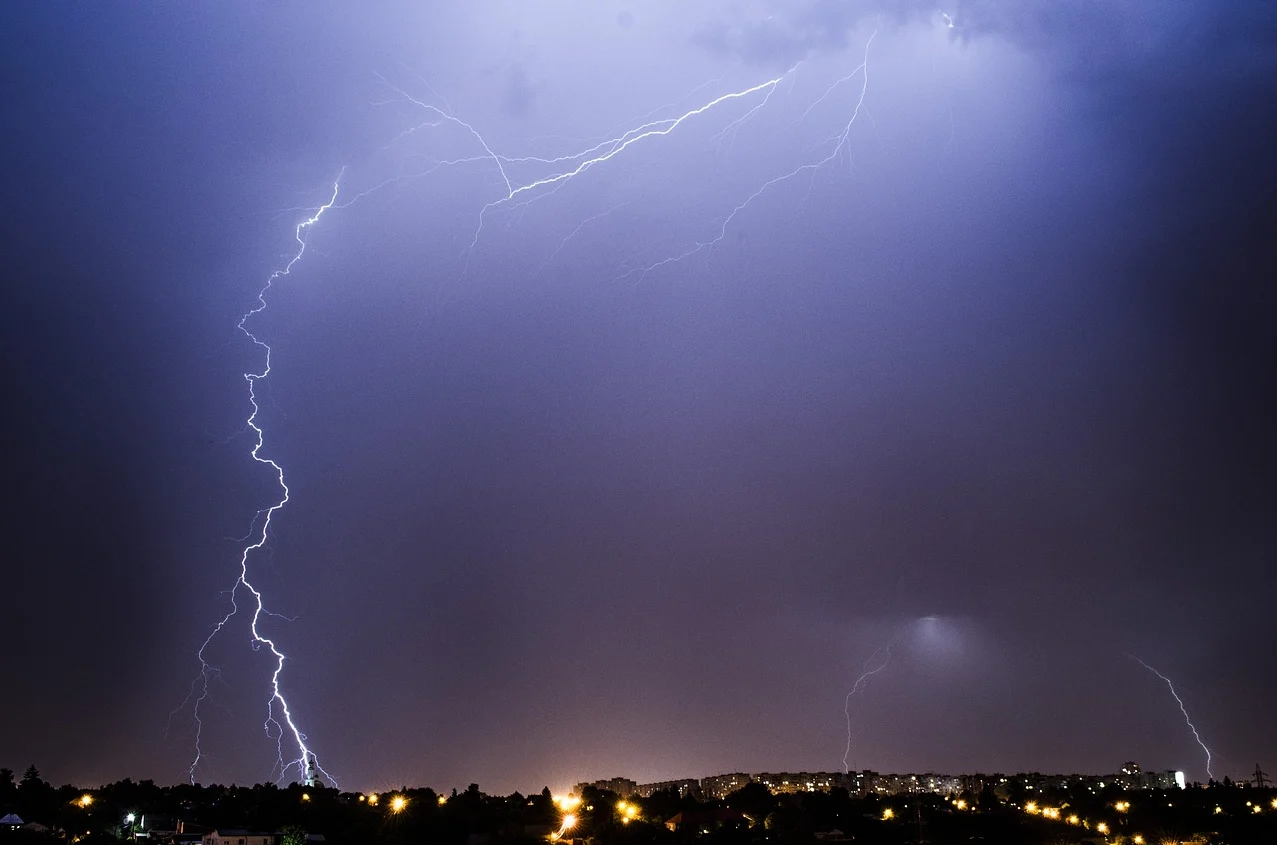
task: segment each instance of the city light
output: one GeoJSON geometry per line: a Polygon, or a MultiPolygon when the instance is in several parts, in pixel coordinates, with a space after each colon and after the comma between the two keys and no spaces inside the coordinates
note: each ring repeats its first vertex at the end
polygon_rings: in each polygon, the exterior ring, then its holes
{"type": "Polygon", "coordinates": [[[968,806],[967,802],[963,799],[960,799],[953,803],[957,810],[965,810],[968,806]]]}
{"type": "Polygon", "coordinates": [[[581,798],[570,794],[566,796],[553,796],[553,803],[561,810],[565,811],[569,811],[573,810],[579,806],[581,802],[581,798]]]}
{"type": "Polygon", "coordinates": [[[302,793],[301,798],[302,802],[307,802],[311,800],[311,796],[307,793],[302,793]]]}
{"type": "Polygon", "coordinates": [[[1038,805],[1034,802],[1029,802],[1024,805],[1024,809],[1026,813],[1032,814],[1036,814],[1038,811],[1038,805]]]}
{"type": "Polygon", "coordinates": [[[133,824],[136,820],[136,815],[132,812],[126,813],[126,815],[124,820],[126,824],[133,824]]]}
{"type": "Polygon", "coordinates": [[[1139,834],[1135,834],[1132,838],[1133,845],[1145,845],[1145,840],[1143,836],[1139,834]]]}
{"type": "Polygon", "coordinates": [[[448,797],[444,795],[439,795],[437,798],[437,802],[440,807],[447,803],[448,797]]]}
{"type": "Polygon", "coordinates": [[[1101,822],[1096,825],[1096,829],[1098,833],[1105,835],[1109,834],[1109,828],[1107,824],[1103,822],[1101,822]]]}
{"type": "MultiPolygon", "coordinates": [[[[562,820],[561,826],[558,831],[551,833],[549,839],[553,842],[563,838],[565,833],[577,824],[577,817],[571,813],[567,813],[562,820]]],[[[577,803],[580,803],[578,798],[577,803]]]]}
{"type": "Polygon", "coordinates": [[[1068,824],[1072,825],[1076,825],[1080,824],[1080,820],[1079,816],[1075,814],[1071,814],[1066,820],[1068,824]]]}
{"type": "Polygon", "coordinates": [[[87,808],[93,803],[94,799],[92,795],[85,793],[75,802],[82,808],[87,808]]]}
{"type": "Polygon", "coordinates": [[[371,806],[376,806],[379,800],[379,796],[375,793],[372,793],[367,796],[367,803],[371,806]]]}
{"type": "Polygon", "coordinates": [[[399,813],[403,811],[407,805],[408,799],[401,795],[396,795],[391,799],[390,806],[391,811],[395,813],[399,813]]]}
{"type": "Polygon", "coordinates": [[[884,821],[887,821],[893,819],[895,815],[893,808],[886,808],[883,812],[882,817],[884,821]]]}
{"type": "Polygon", "coordinates": [[[1126,801],[1120,801],[1115,803],[1114,808],[1119,812],[1124,812],[1128,811],[1130,807],[1130,803],[1126,801]]]}
{"type": "Polygon", "coordinates": [[[1277,810],[1277,798],[1274,798],[1271,802],[1270,804],[1271,808],[1277,810]]]}

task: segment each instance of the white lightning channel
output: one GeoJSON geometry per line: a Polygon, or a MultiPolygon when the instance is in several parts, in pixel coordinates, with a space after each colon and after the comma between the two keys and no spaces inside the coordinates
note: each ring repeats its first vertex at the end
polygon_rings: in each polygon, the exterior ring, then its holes
{"type": "Polygon", "coordinates": [[[590,149],[588,157],[568,156],[550,160],[550,163],[570,161],[578,161],[575,166],[513,187],[507,179],[507,192],[505,196],[484,205],[479,214],[479,220],[470,247],[471,252],[475,248],[481,235],[485,216],[489,210],[511,202],[521,195],[549,187],[556,188],[596,166],[607,162],[635,144],[648,139],[667,136],[686,122],[724,103],[748,97],[761,91],[774,89],[786,75],[781,75],[745,89],[721,95],[675,118],[647,123],[622,135],[596,145],[590,149]]]}
{"type": "Polygon", "coordinates": [[[843,763],[844,773],[849,773],[849,759],[852,741],[852,729],[850,709],[851,698],[863,687],[868,678],[884,670],[890,661],[891,652],[889,644],[877,650],[870,656],[862,669],[862,674],[858,677],[845,698],[844,711],[846,722],[846,745],[842,761],[843,763]],[[882,655],[882,662],[873,668],[869,668],[880,654],[882,655]]]}
{"type": "Polygon", "coordinates": [[[619,277],[623,279],[638,273],[640,281],[653,271],[665,266],[681,262],[699,253],[713,248],[724,240],[728,229],[739,214],[770,189],[803,173],[812,175],[847,151],[851,131],[861,112],[868,92],[868,69],[870,48],[878,32],[876,28],[866,41],[862,63],[848,74],[832,83],[822,96],[809,107],[808,112],[829,96],[836,87],[860,74],[863,80],[858,97],[850,116],[840,131],[825,142],[831,145],[827,154],[820,159],[802,164],[780,175],[763,182],[757,189],[731,210],[720,222],[717,234],[709,240],[698,243],[681,254],[660,260],[643,268],[630,271],[619,277]]]}
{"type": "MultiPolygon", "coordinates": [[[[466,269],[484,230],[489,213],[501,207],[521,212],[534,202],[541,201],[598,166],[610,162],[638,143],[669,136],[688,122],[726,104],[762,95],[744,114],[731,120],[710,139],[721,147],[767,106],[780,84],[795,75],[801,65],[795,65],[782,74],[750,86],[722,94],[671,117],[652,119],[650,112],[635,125],[608,138],[593,141],[582,149],[557,155],[509,155],[498,152],[475,125],[454,115],[441,96],[430,92],[443,103],[443,107],[425,101],[379,75],[378,82],[396,95],[397,100],[426,113],[425,121],[402,132],[396,139],[447,123],[463,129],[479,146],[483,153],[447,161],[437,161],[418,173],[397,175],[354,196],[346,205],[398,182],[423,176],[445,166],[487,161],[494,165],[504,190],[500,196],[485,203],[478,211],[476,227],[463,256],[466,269]],[[530,168],[542,171],[524,179],[515,173],[530,168]]],[[[802,113],[801,121],[840,86],[860,75],[861,85],[848,119],[837,132],[825,140],[826,152],[820,157],[766,180],[719,221],[716,234],[681,253],[623,273],[622,279],[639,273],[641,278],[664,266],[677,263],[719,244],[736,218],[769,189],[803,174],[812,175],[848,152],[851,132],[862,112],[868,91],[868,70],[870,50],[879,31],[876,27],[865,42],[862,61],[848,73],[835,81],[802,113]]]]}
{"type": "Polygon", "coordinates": [[[331,197],[309,216],[297,224],[294,231],[297,249],[287,263],[268,277],[256,296],[257,304],[241,316],[236,327],[265,355],[261,371],[244,373],[251,410],[245,425],[255,433],[255,442],[250,454],[254,461],[267,466],[273,471],[280,489],[280,498],[267,508],[258,511],[249,534],[250,541],[242,550],[238,577],[229,591],[231,609],[213,628],[197,653],[201,668],[178,712],[186,706],[198,687],[200,691],[194,702],[193,715],[196,725],[195,754],[188,771],[191,784],[196,782],[197,771],[206,756],[201,743],[203,724],[200,711],[210,696],[210,681],[220,676],[220,670],[208,662],[206,651],[217,636],[240,611],[238,597],[241,589],[251,595],[252,614],[250,624],[251,641],[254,651],[266,646],[274,658],[275,666],[271,677],[264,729],[268,737],[275,739],[278,751],[277,769],[280,780],[295,766],[302,775],[310,762],[331,782],[336,781],[315,762],[315,756],[307,745],[306,735],[299,729],[281,686],[281,675],[287,658],[275,641],[264,634],[259,627],[261,616],[271,614],[265,609],[262,594],[249,579],[249,557],[266,544],[273,517],[290,501],[290,491],[285,481],[283,469],[276,461],[261,454],[265,433],[256,420],[260,410],[255,387],[271,373],[271,347],[248,328],[248,321],[267,307],[267,295],[275,283],[288,275],[306,252],[306,234],[336,202],[343,170],[333,185],[331,197]],[[287,737],[296,747],[297,759],[285,761],[284,742],[287,737]]]}
{"type": "Polygon", "coordinates": [[[1204,752],[1206,757],[1205,768],[1209,780],[1213,780],[1212,763],[1212,755],[1210,750],[1202,740],[1190,717],[1185,705],[1170,679],[1141,659],[1130,653],[1125,654],[1134,660],[1163,681],[1167,686],[1175,700],[1195,740],[1204,752]]]}

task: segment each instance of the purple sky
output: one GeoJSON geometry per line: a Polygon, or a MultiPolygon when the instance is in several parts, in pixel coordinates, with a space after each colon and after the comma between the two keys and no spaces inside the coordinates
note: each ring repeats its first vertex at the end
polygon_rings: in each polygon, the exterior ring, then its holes
{"type": "MultiPolygon", "coordinates": [[[[873,653],[890,642],[892,662],[851,699],[851,766],[890,771],[1114,771],[1127,759],[1205,780],[1204,758],[1164,684],[1126,656],[1130,651],[1173,678],[1222,776],[1277,765],[1273,453],[1277,14],[1266,2],[962,2],[943,11],[914,2],[611,2],[347,3],[51,4],[18,0],[0,9],[4,70],[5,419],[10,485],[0,765],[87,784],[128,776],[184,780],[194,748],[189,708],[165,723],[199,670],[195,652],[221,614],[254,513],[277,495],[270,473],[250,460],[244,373],[261,359],[234,326],[268,275],[289,260],[294,225],[325,199],[343,166],[340,201],[309,233],[308,252],[251,327],[274,347],[272,376],[259,387],[267,455],[284,465],[293,498],[249,568],[276,617],[263,624],[290,657],[283,681],[299,725],[342,786],[530,789],[619,774],[645,781],[734,771],[840,769],[847,738],[843,699],[873,653]],[[410,131],[429,116],[386,84],[467,120],[501,157],[557,156],[784,74],[762,108],[766,92],[722,104],[516,207],[482,208],[506,195],[500,173],[474,137],[453,124],[410,131]],[[854,111],[864,77],[830,87],[860,64],[872,34],[863,107],[834,160],[772,186],[722,222],[769,181],[824,158],[854,111]],[[719,236],[722,241],[683,260],[635,273],[719,236]]],[[[276,751],[261,731],[270,664],[237,618],[209,650],[223,678],[205,708],[203,783],[268,781],[276,751]]],[[[506,161],[516,183],[553,170],[506,161]]]]}

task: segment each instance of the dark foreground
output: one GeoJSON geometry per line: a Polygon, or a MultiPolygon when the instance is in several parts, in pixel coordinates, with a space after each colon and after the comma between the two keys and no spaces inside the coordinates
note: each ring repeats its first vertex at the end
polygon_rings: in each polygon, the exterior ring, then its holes
{"type": "Polygon", "coordinates": [[[700,801],[671,791],[625,802],[612,793],[587,789],[578,804],[554,799],[548,790],[530,795],[487,796],[476,787],[442,796],[429,789],[405,789],[379,794],[345,793],[322,787],[163,786],[127,780],[90,790],[67,786],[55,788],[30,772],[17,784],[9,772],[0,782],[0,816],[11,814],[22,819],[0,827],[0,844],[67,842],[85,845],[131,841],[161,845],[302,845],[307,842],[341,845],[428,843],[478,845],[557,842],[628,843],[803,843],[853,841],[859,843],[1019,843],[1049,845],[1086,842],[1119,845],[1194,843],[1244,845],[1277,843],[1277,790],[1225,785],[1165,791],[1080,790],[1030,796],[1022,794],[850,796],[844,790],[776,796],[754,783],[722,800],[700,801]]]}

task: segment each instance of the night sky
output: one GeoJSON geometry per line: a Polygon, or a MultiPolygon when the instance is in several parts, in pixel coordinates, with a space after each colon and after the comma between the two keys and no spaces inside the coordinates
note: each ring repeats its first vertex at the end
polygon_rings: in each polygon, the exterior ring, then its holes
{"type": "MultiPolygon", "coordinates": [[[[1222,777],[1277,766],[1274,538],[1277,230],[1277,8],[1264,0],[1135,2],[967,0],[941,12],[928,3],[820,0],[380,2],[64,3],[12,0],[1,5],[4,442],[7,459],[0,765],[86,786],[122,777],[186,780],[195,734],[186,698],[201,643],[224,612],[253,515],[278,495],[270,471],[251,460],[245,373],[262,358],[234,327],[267,277],[293,254],[293,227],[327,199],[341,170],[341,202],[308,231],[308,252],[250,325],[274,350],[272,377],[259,386],[266,455],[283,464],[293,496],[249,570],[275,616],[262,623],[289,656],[283,687],[322,764],[348,789],[421,784],[509,792],[621,774],[643,781],[738,771],[841,770],[847,737],[843,698],[874,653],[890,646],[890,664],[851,699],[851,767],[890,771],[1116,771],[1126,759],[1206,780],[1205,760],[1167,687],[1126,653],[1172,677],[1222,777]],[[467,120],[500,156],[556,156],[784,74],[773,90],[722,104],[518,207],[483,208],[507,190],[475,138],[454,124],[414,129],[429,117],[394,88],[467,120]],[[771,186],[734,216],[713,248],[641,273],[716,237],[726,217],[767,182],[823,157],[852,114],[866,77],[852,77],[873,32],[863,108],[833,161],[771,186]]],[[[202,783],[269,781],[276,749],[262,731],[270,664],[238,617],[208,650],[221,676],[206,707],[202,783]]],[[[537,178],[534,163],[507,162],[516,181],[537,178]]]]}

